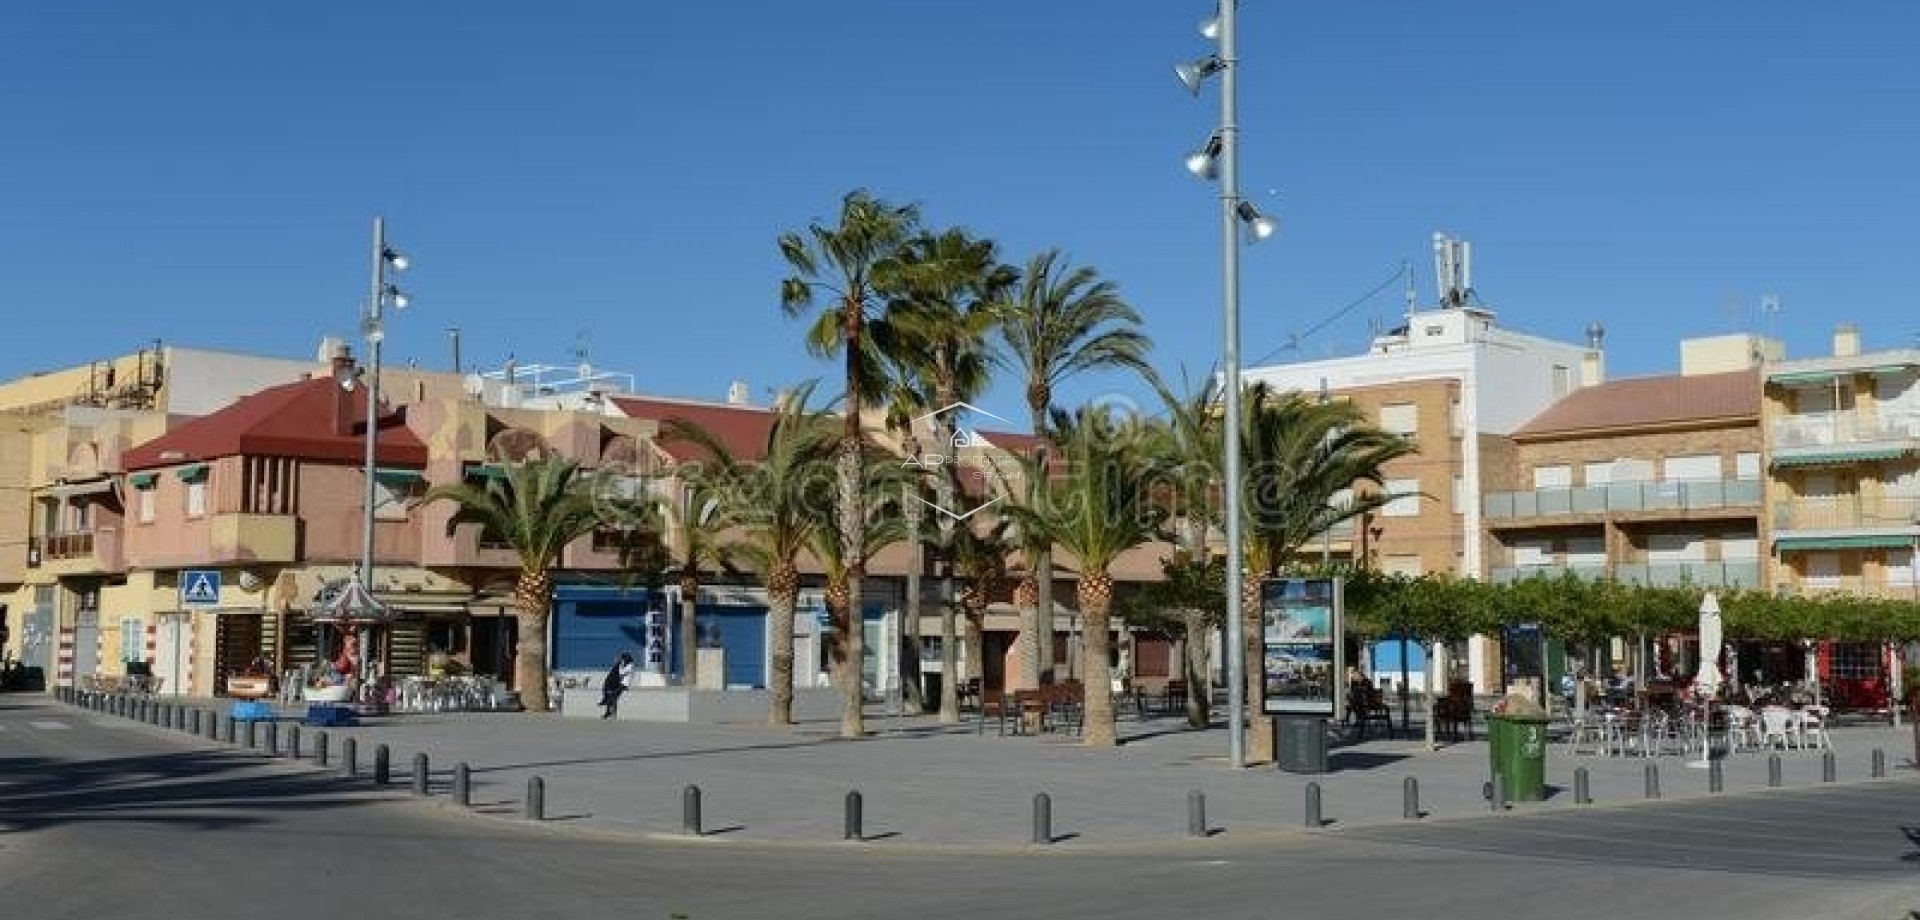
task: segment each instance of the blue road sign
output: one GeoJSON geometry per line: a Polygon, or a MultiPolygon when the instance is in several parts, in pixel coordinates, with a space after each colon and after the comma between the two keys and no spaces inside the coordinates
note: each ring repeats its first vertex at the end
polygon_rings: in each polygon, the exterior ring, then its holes
{"type": "Polygon", "coordinates": [[[187,608],[206,608],[219,606],[221,587],[221,572],[217,570],[184,570],[181,574],[179,586],[181,606],[187,608]]]}

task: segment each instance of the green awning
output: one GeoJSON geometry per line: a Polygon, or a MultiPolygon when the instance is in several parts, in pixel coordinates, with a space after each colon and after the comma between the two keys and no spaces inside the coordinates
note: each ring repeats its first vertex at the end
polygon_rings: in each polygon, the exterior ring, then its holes
{"type": "Polygon", "coordinates": [[[132,473],[128,477],[129,484],[136,489],[150,489],[156,485],[158,474],[151,472],[132,473]]]}
{"type": "Polygon", "coordinates": [[[1877,448],[1848,451],[1827,451],[1774,457],[1771,464],[1775,467],[1786,467],[1840,465],[1853,463],[1900,459],[1910,452],[1903,448],[1877,448]]]}
{"type": "Polygon", "coordinates": [[[505,468],[497,464],[468,464],[464,471],[465,478],[474,479],[504,479],[508,477],[505,468]]]}
{"type": "Polygon", "coordinates": [[[407,486],[424,482],[426,478],[423,471],[418,470],[387,468],[379,468],[375,470],[375,480],[383,485],[394,486],[407,486]]]}
{"type": "Polygon", "coordinates": [[[196,464],[182,467],[177,470],[177,476],[181,481],[190,483],[206,481],[209,473],[209,466],[205,464],[196,464]]]}
{"type": "Polygon", "coordinates": [[[1768,382],[1786,385],[1799,385],[1831,382],[1840,373],[1833,371],[1815,371],[1811,372],[1782,373],[1769,376],[1768,382]]]}
{"type": "Polygon", "coordinates": [[[1775,549],[1782,551],[1890,548],[1911,548],[1915,543],[1916,537],[1900,535],[1848,535],[1843,536],[1809,537],[1785,537],[1775,540],[1775,549]]]}

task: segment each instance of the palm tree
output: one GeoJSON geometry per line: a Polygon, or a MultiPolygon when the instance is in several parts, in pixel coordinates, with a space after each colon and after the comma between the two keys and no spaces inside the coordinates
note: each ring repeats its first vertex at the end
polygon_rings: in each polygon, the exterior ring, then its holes
{"type": "Polygon", "coordinates": [[[1205,727],[1210,721],[1211,686],[1207,657],[1209,633],[1225,616],[1224,594],[1217,608],[1204,604],[1220,587],[1221,568],[1213,562],[1208,535],[1223,521],[1218,499],[1221,486],[1220,465],[1224,443],[1223,386],[1212,376],[1206,382],[1178,396],[1157,378],[1151,379],[1165,407],[1155,444],[1173,475],[1174,557],[1164,562],[1167,581],[1155,594],[1176,606],[1187,652],[1184,668],[1191,690],[1187,695],[1188,720],[1193,727],[1205,727]]]}
{"type": "MultiPolygon", "coordinates": [[[[810,351],[821,357],[842,356],[845,367],[844,428],[837,461],[838,515],[848,569],[848,592],[851,609],[861,609],[865,560],[856,541],[865,512],[859,477],[865,440],[859,413],[883,396],[877,383],[883,377],[877,352],[868,341],[869,312],[878,304],[877,285],[885,281],[919,220],[917,207],[888,204],[859,189],[844,197],[837,225],[812,222],[805,235],[789,232],[778,238],[779,251],[794,273],[781,282],[781,303],[786,314],[797,317],[812,309],[819,293],[829,294],[806,338],[810,351]]],[[[858,681],[848,682],[840,732],[846,737],[864,736],[863,698],[858,681]]],[[[847,635],[848,654],[858,660],[862,636],[855,630],[847,635]]]]}
{"type": "MultiPolygon", "coordinates": [[[[1050,434],[1047,427],[1056,385],[1078,373],[1110,368],[1125,368],[1145,373],[1149,340],[1137,329],[1141,317],[1124,301],[1113,282],[1101,279],[1092,267],[1071,268],[1059,250],[1050,250],[1031,259],[1011,296],[1000,330],[1004,348],[1002,359],[1021,375],[1035,436],[1045,442],[1050,434]]],[[[1037,593],[1036,619],[1042,656],[1036,681],[1049,680],[1052,664],[1052,581],[1051,550],[1047,547],[1032,562],[1037,593]]]]}
{"type": "MultiPolygon", "coordinates": [[[[1058,476],[1044,476],[1045,503],[1035,507],[1015,505],[1008,509],[1017,519],[1038,516],[1037,526],[1076,558],[1079,568],[1077,596],[1084,625],[1085,745],[1110,746],[1116,744],[1109,655],[1109,626],[1113,600],[1111,566],[1123,552],[1159,537],[1164,511],[1155,501],[1155,464],[1144,442],[1148,436],[1139,426],[1118,422],[1107,409],[1101,408],[1068,413],[1056,409],[1049,421],[1066,466],[1058,476]]],[[[1035,465],[1029,475],[1043,476],[1043,469],[1035,465]]]]}
{"type": "Polygon", "coordinates": [[[683,681],[688,688],[698,685],[698,635],[697,604],[703,570],[716,570],[726,564],[728,554],[721,538],[728,524],[717,495],[708,484],[698,478],[691,478],[682,482],[675,501],[662,503],[661,511],[671,546],[670,568],[677,575],[681,606],[681,638],[683,681]]]}
{"type": "Polygon", "coordinates": [[[830,494],[830,461],[838,441],[829,418],[807,406],[813,385],[801,386],[777,412],[766,436],[765,450],[760,460],[748,466],[735,459],[717,436],[696,424],[682,420],[669,421],[664,434],[693,443],[704,453],[708,464],[690,473],[717,502],[722,526],[738,528],[745,539],[726,548],[761,572],[768,593],[769,615],[768,631],[772,636],[769,723],[791,724],[794,687],[792,635],[799,588],[798,555],[809,547],[827,511],[822,497],[830,494]]]}
{"type": "Polygon", "coordinates": [[[1011,521],[1002,518],[986,526],[959,526],[950,542],[953,567],[964,585],[959,592],[959,604],[965,615],[965,646],[969,663],[968,678],[985,681],[984,624],[988,606],[1006,575],[1006,558],[1015,549],[1009,539],[1011,521]]]}
{"type": "Polygon", "coordinates": [[[462,524],[478,524],[486,537],[507,544],[518,557],[520,566],[514,593],[517,628],[515,683],[529,712],[547,711],[548,658],[546,639],[552,592],[551,572],[567,545],[592,531],[601,515],[577,461],[540,452],[519,463],[507,465],[503,476],[489,478],[482,484],[466,482],[438,485],[428,493],[427,501],[452,501],[457,507],[446,526],[450,538],[462,524]]]}
{"type": "Polygon", "coordinates": [[[824,515],[813,532],[809,547],[827,577],[823,598],[837,637],[833,657],[835,683],[843,687],[850,682],[858,688],[863,678],[863,655],[862,645],[849,641],[848,637],[864,630],[864,612],[856,612],[849,587],[853,569],[844,548],[850,544],[858,548],[859,558],[866,559],[909,536],[900,508],[899,492],[912,482],[896,460],[870,451],[864,461],[863,490],[883,497],[881,502],[867,505],[860,531],[849,541],[841,531],[837,516],[824,515]]]}
{"type": "MultiPolygon", "coordinates": [[[[1261,660],[1260,608],[1264,580],[1277,576],[1311,540],[1337,524],[1374,511],[1396,498],[1381,491],[1386,463],[1417,452],[1415,442],[1369,424],[1363,411],[1348,401],[1313,402],[1296,393],[1282,393],[1256,383],[1243,401],[1244,514],[1248,533],[1246,578],[1242,588],[1243,644],[1250,662],[1261,660]],[[1348,491],[1361,482],[1375,487],[1356,494],[1348,491]]],[[[1247,749],[1257,751],[1271,750],[1271,725],[1264,719],[1253,719],[1247,749]]],[[[1261,669],[1249,667],[1246,674],[1248,707],[1258,713],[1264,689],[1261,669]]]]}

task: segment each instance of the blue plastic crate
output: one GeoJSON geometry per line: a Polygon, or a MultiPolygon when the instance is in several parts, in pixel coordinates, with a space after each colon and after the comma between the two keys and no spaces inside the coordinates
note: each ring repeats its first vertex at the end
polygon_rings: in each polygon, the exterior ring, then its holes
{"type": "Polygon", "coordinates": [[[263,701],[240,701],[232,704],[231,717],[237,721],[249,721],[272,720],[275,715],[270,704],[263,701]]]}
{"type": "Polygon", "coordinates": [[[357,715],[352,707],[333,704],[312,704],[308,706],[304,722],[309,725],[327,727],[349,726],[358,725],[357,715]]]}

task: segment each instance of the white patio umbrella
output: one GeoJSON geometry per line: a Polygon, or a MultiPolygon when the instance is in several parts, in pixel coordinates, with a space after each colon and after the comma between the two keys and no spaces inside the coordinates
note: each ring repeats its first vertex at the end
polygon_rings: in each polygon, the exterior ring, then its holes
{"type": "Polygon", "coordinates": [[[1702,695],[1705,708],[1701,728],[1701,748],[1699,760],[1689,763],[1689,767],[1706,768],[1710,765],[1710,727],[1711,702],[1719,687],[1721,678],[1718,662],[1722,644],[1722,623],[1717,595],[1713,592],[1706,592],[1699,609],[1699,662],[1695,680],[1695,688],[1702,695]]]}

